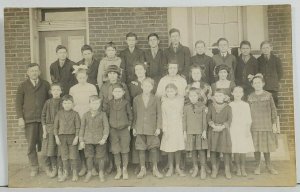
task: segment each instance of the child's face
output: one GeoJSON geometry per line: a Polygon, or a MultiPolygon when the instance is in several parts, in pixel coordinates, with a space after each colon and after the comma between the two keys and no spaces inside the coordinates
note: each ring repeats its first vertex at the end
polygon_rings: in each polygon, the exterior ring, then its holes
{"type": "Polygon", "coordinates": [[[97,111],[101,105],[101,101],[99,98],[98,100],[90,101],[89,105],[90,109],[90,110],[95,111],[97,111]]]}
{"type": "Polygon", "coordinates": [[[134,37],[127,37],[126,41],[129,47],[131,48],[135,47],[135,46],[137,42],[136,38],[134,37]]]}
{"type": "Polygon", "coordinates": [[[59,98],[62,92],[61,87],[59,86],[52,86],[51,89],[51,93],[54,99],[55,98],[59,98]]]}
{"type": "Polygon", "coordinates": [[[109,71],[108,76],[109,81],[114,82],[116,82],[118,78],[118,74],[115,72],[110,72],[109,71]]]}
{"type": "Polygon", "coordinates": [[[78,83],[83,84],[81,83],[86,83],[87,81],[87,74],[82,72],[83,73],[78,73],[76,76],[76,78],[78,82],[78,83]]]}
{"type": "Polygon", "coordinates": [[[143,93],[151,93],[152,89],[153,89],[153,85],[149,82],[143,82],[141,88],[142,86],[143,93]]]}
{"type": "Polygon", "coordinates": [[[218,74],[220,80],[224,80],[227,79],[228,73],[226,70],[220,70],[218,74]]]}
{"type": "Polygon", "coordinates": [[[116,49],[112,47],[107,47],[105,51],[105,53],[107,56],[107,57],[111,58],[116,56],[116,49]]]}
{"type": "Polygon", "coordinates": [[[141,77],[145,77],[146,71],[144,67],[140,65],[136,65],[135,68],[135,73],[138,78],[141,77]]]}
{"type": "Polygon", "coordinates": [[[200,81],[202,76],[201,71],[202,70],[198,68],[194,68],[193,70],[192,68],[191,74],[193,81],[200,81]]]}
{"type": "Polygon", "coordinates": [[[251,49],[252,48],[248,45],[244,44],[241,46],[241,51],[242,55],[246,56],[250,55],[251,49]]]}
{"type": "Polygon", "coordinates": [[[114,88],[112,93],[115,100],[116,99],[121,99],[125,93],[123,89],[121,88],[114,88]]]}
{"type": "Polygon", "coordinates": [[[194,104],[198,102],[199,98],[199,96],[196,91],[192,91],[190,92],[189,93],[189,98],[190,102],[194,104]]]}
{"type": "Polygon", "coordinates": [[[168,74],[171,76],[176,76],[178,72],[178,65],[176,64],[169,64],[168,67],[168,74]]]}
{"type": "Polygon", "coordinates": [[[205,52],[205,45],[202,43],[198,43],[195,48],[196,49],[196,53],[199,54],[204,54],[205,52]]]}
{"type": "Polygon", "coordinates": [[[225,53],[228,52],[229,46],[227,41],[223,40],[221,42],[220,40],[218,47],[221,53],[225,53]]]}
{"type": "Polygon", "coordinates": [[[264,83],[260,78],[256,78],[252,81],[252,85],[255,91],[259,91],[263,90],[264,84],[264,83]]]}
{"type": "Polygon", "coordinates": [[[171,32],[170,39],[172,44],[178,44],[180,41],[180,34],[177,32],[173,32],[172,34],[171,32]]]}
{"type": "Polygon", "coordinates": [[[243,89],[241,87],[238,87],[234,88],[234,89],[232,93],[233,97],[234,95],[234,100],[241,100],[242,96],[243,98],[244,93],[243,89]]]}
{"type": "Polygon", "coordinates": [[[38,66],[36,66],[28,68],[27,73],[28,77],[32,80],[37,80],[40,74],[40,70],[38,66]]]}
{"type": "Polygon", "coordinates": [[[166,90],[166,94],[168,98],[173,98],[177,95],[177,91],[173,88],[167,88],[166,90]]]}
{"type": "Polygon", "coordinates": [[[155,48],[158,47],[159,41],[156,36],[152,36],[150,37],[148,42],[151,48],[155,48]]]}
{"type": "Polygon", "coordinates": [[[72,109],[73,107],[73,102],[70,100],[64,100],[62,104],[62,105],[64,109],[64,110],[68,111],[72,109]]]}
{"type": "Polygon", "coordinates": [[[216,92],[214,96],[215,99],[217,103],[223,103],[225,98],[225,97],[224,93],[216,92]]]}
{"type": "Polygon", "coordinates": [[[84,50],[82,53],[82,55],[83,59],[88,60],[92,60],[93,54],[94,53],[90,50],[84,50]]]}
{"type": "Polygon", "coordinates": [[[264,55],[270,55],[270,54],[272,50],[272,48],[270,44],[264,44],[261,49],[261,50],[264,55]]]}
{"type": "Polygon", "coordinates": [[[67,57],[67,50],[65,49],[59,49],[57,52],[57,56],[59,60],[65,60],[67,57]]]}

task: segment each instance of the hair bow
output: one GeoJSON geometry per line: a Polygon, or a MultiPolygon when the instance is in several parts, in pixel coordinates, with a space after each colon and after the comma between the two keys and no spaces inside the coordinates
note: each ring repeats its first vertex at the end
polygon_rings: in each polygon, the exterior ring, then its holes
{"type": "Polygon", "coordinates": [[[73,65],[74,71],[71,73],[75,74],[79,71],[77,70],[84,69],[82,70],[86,70],[89,68],[85,65],[81,64],[82,65],[73,65]]]}

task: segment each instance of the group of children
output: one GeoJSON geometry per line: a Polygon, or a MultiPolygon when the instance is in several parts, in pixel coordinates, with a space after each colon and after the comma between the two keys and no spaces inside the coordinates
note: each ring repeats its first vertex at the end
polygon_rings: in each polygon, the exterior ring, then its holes
{"type": "Polygon", "coordinates": [[[65,181],[72,171],[72,181],[77,181],[79,176],[85,176],[84,182],[90,181],[93,176],[98,175],[101,182],[105,180],[105,174],[109,174],[114,169],[116,173],[114,179],[129,179],[127,168],[129,163],[141,165],[136,172],[138,179],[146,176],[148,163],[152,166],[152,174],[158,178],[164,178],[157,163],[162,163],[166,178],[176,173],[180,176],[186,176],[185,165],[190,158],[194,167],[189,171],[194,178],[200,173],[200,178],[204,180],[209,172],[212,178],[217,178],[221,157],[223,157],[226,178],[231,179],[232,159],[233,154],[237,176],[247,176],[245,165],[247,153],[254,152],[256,163],[255,174],[260,174],[261,153],[263,153],[268,171],[272,174],[278,174],[271,164],[270,153],[275,151],[277,146],[277,114],[276,107],[278,103],[277,94],[282,73],[281,60],[273,54],[270,42],[264,41],[261,45],[262,55],[257,60],[251,53],[251,45],[247,40],[240,43],[241,55],[237,58],[229,53],[229,44],[227,39],[221,38],[217,41],[219,53],[210,58],[207,54],[204,41],[197,41],[195,45],[196,55],[191,57],[188,48],[180,44],[180,33],[178,29],[171,29],[169,33],[171,42],[170,47],[163,51],[159,47],[159,36],[152,32],[148,37],[150,49],[145,52],[136,47],[137,35],[129,32],[126,36],[128,47],[120,53],[121,57],[117,57],[115,44],[110,42],[105,45],[106,56],[99,63],[93,56],[93,49],[85,44],[81,50],[83,59],[76,64],[67,58],[67,48],[61,45],[55,50],[59,59],[50,66],[52,85],[40,78],[39,64],[29,64],[27,72],[28,79],[20,85],[17,92],[16,107],[20,127],[24,127],[28,146],[28,155],[31,166],[31,177],[38,174],[38,161],[36,148],[38,144],[38,151],[42,150],[46,173],[51,178],[58,176],[58,181],[65,181]],[[208,155],[211,163],[211,169],[207,163],[208,155]],[[162,161],[166,154],[168,161],[162,161]],[[47,95],[50,90],[51,96],[47,95]]]}

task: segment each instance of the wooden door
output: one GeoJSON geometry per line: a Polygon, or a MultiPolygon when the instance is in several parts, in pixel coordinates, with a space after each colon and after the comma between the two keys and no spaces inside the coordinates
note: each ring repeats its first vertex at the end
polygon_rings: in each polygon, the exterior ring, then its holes
{"type": "Polygon", "coordinates": [[[69,30],[67,31],[61,30],[59,31],[45,31],[39,32],[39,43],[40,64],[42,73],[42,77],[50,82],[51,82],[50,73],[50,66],[56,59],[57,61],[56,51],[56,47],[59,45],[63,45],[67,47],[68,51],[68,58],[74,62],[78,62],[81,58],[81,48],[86,42],[86,31],[84,30],[69,30]]]}

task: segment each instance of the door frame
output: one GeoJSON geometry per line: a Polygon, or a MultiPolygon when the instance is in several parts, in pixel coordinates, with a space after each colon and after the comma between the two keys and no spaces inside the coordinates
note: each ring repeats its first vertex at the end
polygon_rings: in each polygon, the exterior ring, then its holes
{"type": "Polygon", "coordinates": [[[39,53],[40,55],[39,48],[39,32],[42,31],[49,31],[70,30],[86,30],[86,41],[88,45],[89,43],[89,32],[88,13],[88,9],[86,6],[85,11],[85,22],[83,23],[79,23],[75,24],[71,22],[66,25],[62,25],[58,23],[55,25],[48,25],[44,23],[42,25],[39,19],[40,19],[39,15],[41,11],[41,9],[37,8],[30,8],[29,11],[30,34],[30,43],[31,61],[32,63],[36,63],[40,64],[40,58],[39,53]]]}

